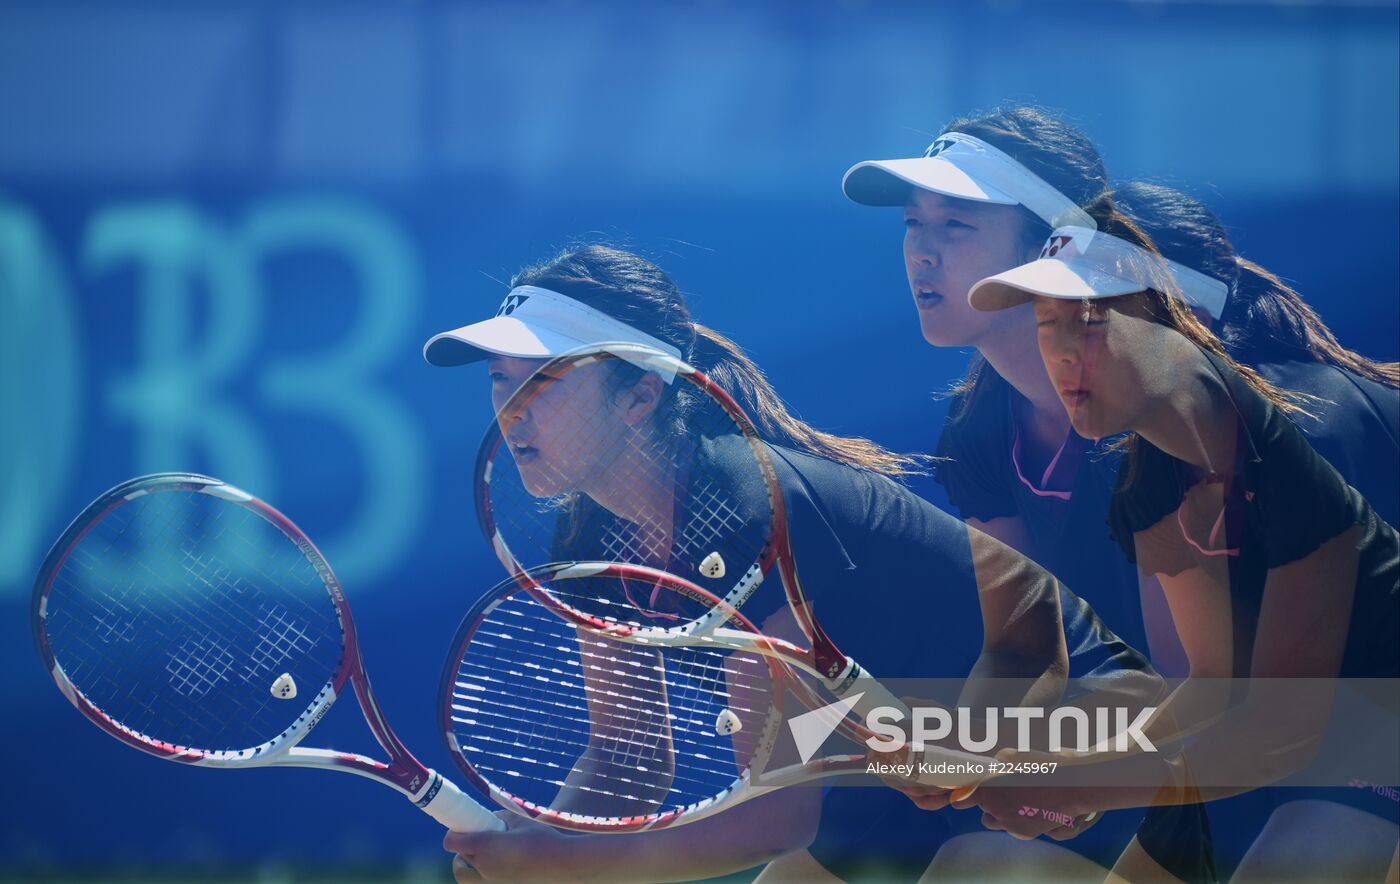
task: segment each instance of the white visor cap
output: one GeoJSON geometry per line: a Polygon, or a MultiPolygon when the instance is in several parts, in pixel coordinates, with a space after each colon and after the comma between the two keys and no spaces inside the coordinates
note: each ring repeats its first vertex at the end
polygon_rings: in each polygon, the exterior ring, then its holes
{"type": "Polygon", "coordinates": [[[1007,154],[980,139],[959,132],[950,132],[939,136],[920,158],[864,161],[850,168],[843,177],[842,188],[847,197],[856,202],[876,206],[904,206],[913,187],[956,198],[1003,205],[1022,205],[1053,228],[1068,225],[1096,228],[1094,220],[1073,201],[1007,154]]]}
{"type": "Polygon", "coordinates": [[[1190,306],[1202,309],[1218,320],[1228,295],[1226,283],[1111,235],[1081,227],[1060,227],[1051,234],[1037,260],[977,282],[968,293],[971,306],[982,311],[994,311],[1024,303],[1036,296],[1075,300],[1117,297],[1150,289],[1179,296],[1190,306]]]}
{"type": "Polygon", "coordinates": [[[531,359],[546,359],[586,348],[615,343],[636,345],[680,359],[681,355],[678,349],[581,302],[554,291],[532,286],[521,286],[512,289],[493,318],[433,336],[423,347],[425,361],[438,366],[453,366],[471,363],[497,355],[531,359]]]}

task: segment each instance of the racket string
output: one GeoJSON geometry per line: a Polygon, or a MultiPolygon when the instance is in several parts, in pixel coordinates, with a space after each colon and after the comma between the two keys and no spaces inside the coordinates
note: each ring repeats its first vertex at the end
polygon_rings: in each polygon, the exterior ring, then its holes
{"type": "MultiPolygon", "coordinates": [[[[541,644],[539,653],[532,655],[516,632],[512,647],[486,641],[473,641],[480,653],[495,655],[489,660],[470,658],[463,661],[459,673],[462,679],[471,679],[471,684],[509,684],[511,679],[534,679],[538,695],[551,699],[549,705],[567,712],[587,714],[586,704],[568,701],[606,689],[606,685],[596,688],[583,684],[584,672],[567,673],[555,666],[527,666],[529,672],[510,668],[510,663],[501,661],[533,656],[543,662],[555,662],[548,654],[578,653],[560,646],[541,644]],[[578,684],[556,680],[559,675],[572,675],[580,680],[578,684]]],[[[757,716],[766,713],[767,709],[735,703],[729,692],[716,684],[716,680],[732,675],[732,669],[711,663],[698,664],[675,655],[671,662],[677,668],[685,668],[698,674],[690,681],[669,677],[664,666],[652,667],[652,673],[635,673],[633,679],[623,682],[631,692],[621,699],[633,699],[638,703],[665,704],[668,690],[694,688],[696,681],[715,686],[704,695],[727,702],[732,710],[757,716]],[[635,678],[647,679],[647,683],[637,684],[635,678]]],[[[684,717],[693,706],[678,703],[669,713],[697,728],[704,727],[705,721],[684,717]]],[[[518,712],[529,712],[536,708],[507,703],[499,704],[518,712]]],[[[595,678],[606,669],[594,667],[595,678]]],[[[571,660],[569,665],[579,668],[571,660]]]]}
{"type": "MultiPolygon", "coordinates": [[[[479,773],[527,801],[548,806],[566,791],[573,806],[585,796],[596,797],[600,809],[624,806],[639,814],[656,807],[688,806],[731,786],[742,769],[730,736],[716,732],[718,720],[725,709],[755,722],[770,711],[761,704],[736,709],[728,681],[752,672],[725,662],[731,653],[719,648],[666,648],[630,645],[579,632],[540,602],[522,593],[501,604],[478,626],[458,668],[451,715],[464,756],[479,773]],[[574,771],[587,752],[587,777],[574,771]]],[[[750,677],[750,695],[763,696],[768,686],[750,677]]]]}
{"type": "MultiPolygon", "coordinates": [[[[528,634],[528,627],[497,632],[490,623],[483,623],[472,642],[484,650],[492,650],[501,655],[500,659],[523,657],[535,659],[542,664],[556,663],[561,653],[567,654],[577,650],[563,643],[529,642],[521,632],[528,634]]],[[[718,684],[722,684],[725,677],[732,675],[732,670],[726,662],[720,662],[720,655],[726,651],[717,645],[713,654],[698,654],[693,649],[688,657],[680,658],[680,649],[671,649],[675,659],[685,659],[687,667],[718,684]]],[[[631,643],[625,644],[604,639],[590,632],[581,641],[596,643],[600,647],[637,647],[631,643]]],[[[638,688],[653,691],[658,697],[662,687],[673,687],[672,682],[663,679],[657,681],[655,687],[638,688]]],[[[715,695],[728,698],[728,692],[721,687],[716,687],[715,695]]],[[[556,622],[558,617],[540,606],[542,611],[556,622]]],[[[534,664],[545,671],[550,667],[534,664]]],[[[647,642],[641,641],[639,645],[646,646],[647,642]]],[[[613,658],[610,662],[617,662],[619,658],[613,658]]]]}

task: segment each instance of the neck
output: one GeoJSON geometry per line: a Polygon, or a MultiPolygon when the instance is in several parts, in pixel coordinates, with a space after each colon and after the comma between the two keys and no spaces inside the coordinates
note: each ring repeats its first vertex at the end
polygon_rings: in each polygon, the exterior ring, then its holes
{"type": "Polygon", "coordinates": [[[586,492],[596,503],[616,516],[636,526],[647,539],[648,557],[664,563],[669,552],[674,516],[674,486],[676,479],[668,457],[644,457],[640,452],[648,449],[644,446],[627,446],[621,456],[609,463],[592,488],[586,492]]]}
{"type": "Polygon", "coordinates": [[[979,344],[979,350],[988,363],[1008,382],[1019,395],[1013,398],[1013,414],[1025,440],[1030,442],[1036,449],[1054,449],[1064,441],[1070,430],[1069,417],[1046,371],[1044,363],[1033,337],[1029,341],[1023,329],[1014,335],[1003,335],[979,344]]]}
{"type": "Polygon", "coordinates": [[[1237,411],[1220,378],[1205,356],[1195,345],[1183,338],[1181,355],[1169,376],[1177,381],[1164,396],[1152,402],[1132,429],[1153,445],[1177,459],[1210,472],[1228,475],[1235,462],[1237,443],[1237,411]]]}

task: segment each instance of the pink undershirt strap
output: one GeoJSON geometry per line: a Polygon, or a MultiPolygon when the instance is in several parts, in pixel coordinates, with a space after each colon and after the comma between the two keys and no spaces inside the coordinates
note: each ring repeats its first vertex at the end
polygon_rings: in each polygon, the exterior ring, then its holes
{"type": "Polygon", "coordinates": [[[1068,434],[1046,468],[1041,478],[1040,488],[1033,484],[1025,477],[1020,465],[1021,443],[1019,431],[1015,431],[1011,458],[1014,470],[1019,480],[1034,494],[1041,497],[1050,497],[1067,501],[1071,499],[1072,491],[1063,491],[1049,490],[1045,488],[1074,434],[1072,432],[1068,434]]]}
{"type": "MultiPolygon", "coordinates": [[[[1185,498],[1183,494],[1182,506],[1177,507],[1176,517],[1183,539],[1202,555],[1209,556],[1228,556],[1237,557],[1240,551],[1238,547],[1217,549],[1204,547],[1191,538],[1184,523],[1182,516],[1182,510],[1185,504],[1185,498]]],[[[1218,543],[1220,532],[1223,527],[1228,506],[1222,503],[1221,511],[1214,523],[1206,543],[1213,547],[1218,543]]]]}

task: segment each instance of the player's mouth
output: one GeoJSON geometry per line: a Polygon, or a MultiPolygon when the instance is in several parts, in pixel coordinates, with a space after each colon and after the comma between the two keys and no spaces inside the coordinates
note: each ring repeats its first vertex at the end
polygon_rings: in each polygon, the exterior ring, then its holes
{"type": "Polygon", "coordinates": [[[517,463],[530,463],[538,457],[539,453],[538,448],[524,444],[510,443],[510,449],[512,456],[517,463]]]}
{"type": "Polygon", "coordinates": [[[930,309],[935,307],[942,303],[945,299],[943,295],[932,288],[916,285],[914,289],[914,298],[919,309],[930,309]]]}
{"type": "Polygon", "coordinates": [[[1090,392],[1085,389],[1077,387],[1061,387],[1058,392],[1062,400],[1069,407],[1080,407],[1084,405],[1090,397],[1090,392]]]}

